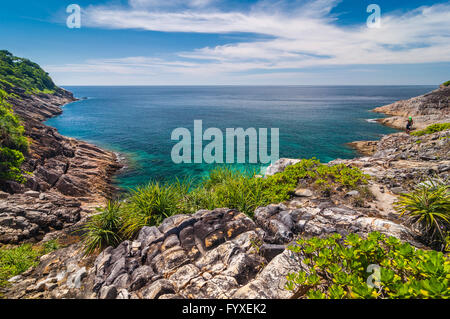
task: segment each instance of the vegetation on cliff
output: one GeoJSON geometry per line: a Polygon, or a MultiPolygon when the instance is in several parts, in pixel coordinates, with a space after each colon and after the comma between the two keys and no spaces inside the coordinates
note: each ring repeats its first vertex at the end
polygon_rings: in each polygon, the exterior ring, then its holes
{"type": "Polygon", "coordinates": [[[420,184],[413,192],[406,194],[402,194],[399,201],[396,204],[397,209],[401,214],[407,217],[410,224],[419,229],[423,234],[423,240],[429,245],[438,249],[443,250],[450,232],[450,186],[443,182],[438,182],[431,180],[420,184]]]}
{"type": "Polygon", "coordinates": [[[0,50],[0,88],[4,89],[10,87],[16,87],[24,89],[26,93],[54,93],[57,88],[48,74],[37,64],[27,59],[14,56],[9,52],[5,50],[0,50]]]}
{"type": "Polygon", "coordinates": [[[28,150],[28,142],[24,135],[24,128],[15,114],[7,100],[11,98],[18,98],[16,89],[22,90],[24,94],[54,93],[57,88],[48,74],[37,64],[27,59],[14,56],[9,52],[5,50],[0,50],[0,181],[10,180],[20,182],[24,181],[21,169],[21,165],[25,159],[24,155],[28,150]]]}
{"type": "Polygon", "coordinates": [[[118,244],[118,240],[133,239],[142,227],[157,225],[165,218],[177,214],[186,214],[193,213],[201,209],[210,209],[226,207],[240,211],[252,216],[256,208],[273,203],[278,203],[290,199],[301,181],[315,188],[326,196],[330,196],[338,187],[345,191],[362,188],[368,181],[368,176],[362,173],[360,169],[341,165],[328,166],[313,158],[303,160],[295,165],[287,167],[283,172],[264,178],[258,178],[254,172],[244,172],[227,167],[219,167],[210,172],[209,176],[197,184],[190,180],[186,180],[163,184],[156,182],[152,182],[131,192],[121,205],[109,203],[102,213],[88,222],[84,239],[87,253],[110,245],[114,246],[118,244]]]}
{"type": "Polygon", "coordinates": [[[298,240],[295,245],[291,245],[289,249],[303,260],[301,271],[287,275],[286,289],[293,291],[295,298],[327,299],[362,298],[366,299],[401,298],[450,298],[449,282],[450,274],[450,257],[440,252],[416,249],[407,243],[403,243],[395,237],[388,237],[376,232],[369,234],[368,238],[364,239],[355,234],[350,234],[344,240],[340,235],[336,234],[324,239],[314,238],[307,240],[298,240]]]}
{"type": "Polygon", "coordinates": [[[24,135],[24,128],[20,123],[19,119],[14,114],[7,100],[8,94],[4,91],[0,89],[0,180],[6,180],[23,181],[22,172],[20,168],[24,160],[24,154],[28,149],[28,142],[24,135]]]}
{"type": "Polygon", "coordinates": [[[411,135],[416,136],[421,136],[435,133],[450,129],[450,123],[436,123],[438,124],[433,124],[422,130],[416,131],[411,133],[411,135]]]}
{"type": "Polygon", "coordinates": [[[29,269],[30,267],[35,266],[39,263],[39,258],[44,255],[49,253],[59,248],[59,242],[52,240],[39,245],[34,246],[31,244],[25,244],[14,247],[4,247],[0,248],[0,288],[8,285],[8,279],[18,275],[29,269]]]}

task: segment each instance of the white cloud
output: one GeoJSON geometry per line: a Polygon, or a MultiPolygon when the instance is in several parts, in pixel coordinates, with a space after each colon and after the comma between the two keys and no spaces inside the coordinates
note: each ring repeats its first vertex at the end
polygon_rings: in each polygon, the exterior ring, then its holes
{"type": "Polygon", "coordinates": [[[338,65],[397,64],[446,62],[450,61],[450,3],[421,7],[406,13],[386,14],[382,15],[381,29],[370,29],[365,25],[343,27],[335,24],[335,18],[329,15],[330,11],[340,1],[334,0],[269,2],[271,1],[260,1],[246,12],[230,11],[221,11],[214,8],[216,1],[208,0],[173,1],[171,6],[166,5],[170,1],[158,0],[130,0],[130,6],[126,8],[95,6],[88,7],[84,13],[84,24],[91,27],[119,29],[135,29],[170,32],[214,33],[222,34],[239,32],[254,33],[268,35],[269,39],[210,47],[199,48],[189,52],[179,52],[176,59],[157,59],[145,57],[135,57],[124,59],[92,61],[82,65],[50,66],[46,67],[52,72],[108,72],[122,74],[139,74],[143,72],[180,74],[201,76],[205,72],[212,74],[244,72],[258,70],[271,70],[280,72],[284,69],[301,69],[306,67],[338,65]]]}

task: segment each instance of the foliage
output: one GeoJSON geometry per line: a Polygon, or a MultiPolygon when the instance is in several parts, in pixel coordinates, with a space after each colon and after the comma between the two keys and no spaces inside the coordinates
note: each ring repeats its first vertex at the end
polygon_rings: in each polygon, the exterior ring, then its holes
{"type": "Polygon", "coordinates": [[[131,191],[131,196],[126,200],[124,208],[126,212],[124,215],[122,230],[127,238],[131,238],[144,226],[151,226],[161,223],[163,219],[178,213],[183,213],[185,208],[184,199],[184,195],[186,195],[186,187],[182,182],[170,184],[168,183],[150,182],[149,184],[131,191]]]}
{"type": "Polygon", "coordinates": [[[162,183],[154,181],[130,191],[129,196],[123,200],[122,205],[110,203],[86,225],[84,239],[87,254],[110,245],[115,246],[122,240],[134,238],[142,227],[157,225],[161,223],[163,219],[176,214],[190,214],[202,209],[211,209],[225,207],[238,210],[252,216],[257,207],[280,202],[289,199],[300,181],[302,180],[320,187],[316,181],[321,180],[325,182],[329,188],[339,186],[345,189],[351,189],[362,186],[367,183],[367,177],[358,168],[351,168],[344,165],[327,166],[322,164],[316,159],[304,160],[296,165],[287,167],[285,171],[266,178],[257,178],[254,171],[242,171],[226,166],[218,167],[210,172],[208,176],[196,183],[192,179],[177,180],[172,183],[162,183]]]}
{"type": "Polygon", "coordinates": [[[5,50],[0,50],[0,88],[13,87],[18,87],[24,89],[26,93],[53,93],[57,88],[47,73],[37,64],[27,59],[14,56],[9,52],[5,50]]]}
{"type": "Polygon", "coordinates": [[[296,188],[300,180],[310,184],[327,194],[332,193],[335,189],[340,188],[347,190],[355,189],[363,185],[367,184],[369,177],[357,168],[349,167],[343,164],[334,165],[330,165],[321,164],[319,160],[314,158],[310,159],[304,159],[300,162],[294,165],[287,167],[284,172],[276,174],[268,178],[267,181],[271,193],[278,193],[278,200],[284,200],[289,198],[289,194],[296,188]]]}
{"type": "Polygon", "coordinates": [[[450,81],[447,81],[442,84],[444,86],[449,86],[450,85],[450,81]]]}
{"type": "Polygon", "coordinates": [[[8,284],[7,280],[22,273],[32,266],[37,266],[40,257],[53,251],[59,248],[59,244],[57,241],[53,240],[44,243],[38,246],[33,246],[30,244],[23,244],[23,245],[11,248],[0,248],[0,287],[5,286],[8,284]]]}
{"type": "Polygon", "coordinates": [[[98,250],[101,250],[109,246],[115,246],[120,243],[122,239],[120,229],[122,224],[121,215],[121,204],[116,201],[108,201],[104,208],[97,208],[98,214],[93,216],[86,224],[83,228],[83,233],[82,240],[84,244],[86,254],[90,254],[98,250]]]}
{"type": "Polygon", "coordinates": [[[295,298],[328,299],[350,299],[359,298],[366,299],[373,298],[380,299],[389,298],[393,299],[420,298],[450,298],[449,282],[450,276],[450,261],[449,257],[440,252],[419,250],[406,243],[401,243],[398,239],[375,232],[369,234],[367,239],[360,238],[357,234],[350,234],[344,240],[340,235],[336,234],[324,239],[314,238],[307,240],[300,240],[294,245],[288,247],[299,259],[300,272],[290,273],[287,277],[286,289],[293,291],[295,298]]]}
{"type": "Polygon", "coordinates": [[[443,244],[450,229],[450,186],[443,182],[438,182],[431,180],[420,184],[414,191],[408,194],[402,194],[399,201],[396,204],[397,211],[408,218],[410,223],[418,227],[427,234],[427,238],[431,245],[435,241],[443,244]]]}
{"type": "Polygon", "coordinates": [[[0,148],[0,180],[12,180],[20,182],[24,182],[24,177],[22,176],[22,172],[20,168],[24,160],[24,156],[21,152],[7,148],[0,148]]]}
{"type": "Polygon", "coordinates": [[[429,126],[423,130],[412,132],[411,135],[416,136],[421,136],[438,132],[450,129],[450,123],[439,123],[437,124],[433,124],[429,126]]]}

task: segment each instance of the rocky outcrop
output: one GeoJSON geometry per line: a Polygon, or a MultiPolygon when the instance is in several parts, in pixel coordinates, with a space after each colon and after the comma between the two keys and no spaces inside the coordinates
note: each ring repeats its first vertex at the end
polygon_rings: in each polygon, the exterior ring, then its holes
{"type": "Polygon", "coordinates": [[[392,104],[376,108],[374,112],[387,114],[393,117],[376,120],[380,123],[394,128],[403,129],[406,127],[406,123],[409,116],[412,116],[414,120],[414,129],[422,129],[434,123],[445,123],[450,122],[450,86],[443,86],[436,90],[426,94],[406,100],[396,102],[392,104]]]}
{"type": "Polygon", "coordinates": [[[111,182],[111,177],[120,167],[115,154],[101,149],[93,145],[80,141],[62,136],[53,128],[42,124],[43,121],[62,112],[61,106],[76,100],[71,93],[62,89],[58,89],[55,94],[44,94],[30,95],[18,88],[10,88],[13,97],[9,101],[15,113],[20,117],[25,128],[25,133],[30,141],[30,151],[22,168],[30,174],[25,174],[26,182],[22,184],[9,181],[0,184],[0,189],[7,193],[0,201],[0,243],[18,243],[25,240],[39,240],[45,233],[62,229],[80,220],[80,215],[87,215],[89,207],[103,203],[104,199],[114,192],[111,182]]]}

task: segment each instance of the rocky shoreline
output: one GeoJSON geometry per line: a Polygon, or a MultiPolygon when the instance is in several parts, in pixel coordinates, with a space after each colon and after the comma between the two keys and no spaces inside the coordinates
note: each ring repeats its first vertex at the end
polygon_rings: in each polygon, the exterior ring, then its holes
{"type": "Polygon", "coordinates": [[[60,135],[55,129],[42,123],[47,119],[61,114],[63,105],[76,101],[71,92],[59,88],[54,94],[26,94],[22,88],[11,88],[8,93],[15,97],[8,100],[14,111],[21,119],[25,128],[25,134],[30,142],[30,150],[23,167],[28,173],[24,184],[9,181],[0,185],[2,189],[0,203],[0,244],[15,244],[27,241],[39,241],[47,234],[69,228],[82,220],[91,213],[93,207],[103,204],[106,198],[110,197],[115,191],[111,181],[113,175],[120,167],[115,154],[101,149],[91,144],[60,135]]]}
{"type": "MultiPolygon", "coordinates": [[[[396,237],[417,247],[427,249],[420,239],[420,233],[409,226],[395,211],[393,205],[399,193],[410,191],[416,185],[431,176],[448,181],[450,172],[450,129],[420,137],[399,133],[388,135],[370,145],[372,155],[348,160],[334,160],[330,165],[341,163],[358,167],[371,178],[367,187],[370,191],[371,197],[364,197],[356,190],[337,197],[325,197],[314,189],[298,188],[290,201],[257,208],[253,219],[235,210],[224,208],[212,210],[201,210],[192,215],[177,215],[167,218],[157,227],[144,227],[135,240],[122,242],[117,248],[109,247],[97,256],[84,256],[81,244],[76,242],[42,257],[38,266],[11,280],[13,284],[5,293],[6,298],[74,298],[131,299],[218,298],[292,298],[292,292],[284,289],[287,274],[299,270],[303,263],[285,247],[297,238],[323,237],[335,233],[343,235],[354,233],[364,236],[373,231],[396,237]]],[[[267,169],[267,174],[272,175],[299,161],[295,159],[282,159],[267,169]]],[[[449,107],[448,103],[443,108],[440,103],[433,113],[426,115],[431,119],[438,113],[448,114],[449,107]]],[[[448,89],[441,90],[440,94],[448,100],[448,89]]]]}

